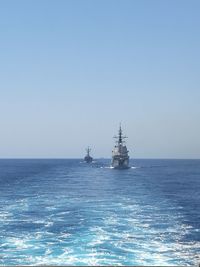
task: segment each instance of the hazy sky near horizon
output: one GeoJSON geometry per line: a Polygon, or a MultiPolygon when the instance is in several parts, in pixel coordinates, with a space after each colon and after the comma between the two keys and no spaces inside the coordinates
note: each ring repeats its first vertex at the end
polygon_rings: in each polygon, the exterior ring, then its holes
{"type": "Polygon", "coordinates": [[[114,142],[112,138],[116,133],[120,122],[128,138],[127,143],[132,158],[200,158],[200,0],[171,0],[165,1],[145,0],[68,0],[23,0],[0,0],[0,148],[0,158],[53,157],[83,157],[87,146],[91,146],[94,157],[110,157],[114,142]]]}

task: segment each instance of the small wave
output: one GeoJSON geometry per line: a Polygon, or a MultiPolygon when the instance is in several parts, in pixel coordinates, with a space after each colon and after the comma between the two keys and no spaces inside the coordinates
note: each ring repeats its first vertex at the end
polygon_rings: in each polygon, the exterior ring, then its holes
{"type": "MultiPolygon", "coordinates": [[[[114,169],[114,167],[110,166],[102,166],[99,168],[106,169],[114,169]]],[[[133,166],[132,166],[129,168],[133,169],[137,169],[141,167],[133,166]]]]}
{"type": "MultiPolygon", "coordinates": [[[[35,219],[34,223],[39,224],[45,224],[45,220],[38,220],[40,219],[36,220],[35,219]]],[[[25,221],[26,221],[26,220],[25,219],[25,221]]],[[[30,220],[30,222],[31,222],[31,221],[30,220]]]]}
{"type": "Polygon", "coordinates": [[[69,233],[61,233],[60,237],[63,238],[67,238],[71,236],[71,234],[69,233]]]}
{"type": "Polygon", "coordinates": [[[14,247],[18,250],[22,249],[26,249],[32,246],[29,244],[27,244],[27,239],[22,239],[14,237],[12,238],[8,238],[7,241],[7,245],[11,246],[9,247],[14,247]]]}
{"type": "Polygon", "coordinates": [[[45,227],[49,227],[53,225],[55,223],[53,222],[47,222],[45,225],[45,227]]]}

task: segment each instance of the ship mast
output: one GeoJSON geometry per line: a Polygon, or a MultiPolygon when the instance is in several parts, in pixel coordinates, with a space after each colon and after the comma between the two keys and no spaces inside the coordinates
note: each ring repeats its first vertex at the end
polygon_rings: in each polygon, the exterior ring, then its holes
{"type": "Polygon", "coordinates": [[[91,150],[89,147],[86,149],[87,155],[87,156],[91,156],[89,154],[91,150]]]}
{"type": "Polygon", "coordinates": [[[122,132],[121,125],[120,123],[119,134],[119,138],[118,143],[121,144],[122,142],[122,137],[123,139],[122,132]]]}
{"type": "Polygon", "coordinates": [[[124,136],[123,135],[121,125],[121,123],[120,123],[118,136],[114,136],[114,138],[119,139],[115,142],[119,144],[120,145],[121,143],[122,145],[124,141],[122,140],[128,137],[124,136]]]}

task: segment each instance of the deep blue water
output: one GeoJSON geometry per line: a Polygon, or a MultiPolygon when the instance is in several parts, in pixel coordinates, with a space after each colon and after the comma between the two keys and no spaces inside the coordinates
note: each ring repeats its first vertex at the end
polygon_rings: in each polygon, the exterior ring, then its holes
{"type": "Polygon", "coordinates": [[[134,160],[130,163],[133,167],[127,170],[116,170],[109,168],[109,160],[100,160],[90,165],[83,163],[79,160],[0,160],[0,265],[34,265],[38,264],[61,265],[193,265],[200,261],[200,160],[134,160]]]}

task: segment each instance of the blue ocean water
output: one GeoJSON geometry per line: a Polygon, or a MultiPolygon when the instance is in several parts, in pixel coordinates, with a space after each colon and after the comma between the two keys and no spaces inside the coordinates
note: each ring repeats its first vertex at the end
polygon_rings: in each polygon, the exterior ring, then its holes
{"type": "Polygon", "coordinates": [[[0,265],[103,265],[193,265],[200,261],[200,160],[133,160],[131,164],[132,168],[125,170],[116,170],[109,168],[110,160],[99,160],[92,164],[87,164],[77,160],[58,160],[0,160],[0,265]]]}

